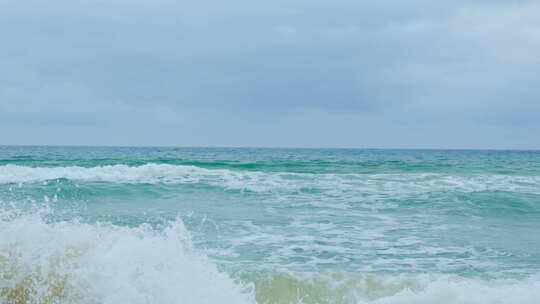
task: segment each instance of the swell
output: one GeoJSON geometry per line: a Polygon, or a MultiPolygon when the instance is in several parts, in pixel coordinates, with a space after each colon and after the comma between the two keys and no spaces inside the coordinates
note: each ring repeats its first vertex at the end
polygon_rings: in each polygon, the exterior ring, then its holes
{"type": "Polygon", "coordinates": [[[0,165],[13,165],[35,167],[83,167],[88,168],[100,166],[112,166],[116,165],[139,166],[150,164],[164,164],[182,166],[194,166],[210,169],[225,169],[251,171],[303,173],[367,174],[386,173],[427,173],[431,172],[451,174],[474,173],[482,173],[516,175],[534,175],[540,173],[540,165],[536,162],[513,162],[507,163],[494,160],[477,159],[473,161],[469,160],[442,160],[438,159],[428,160],[411,158],[393,159],[381,159],[377,157],[362,159],[341,159],[336,157],[328,159],[316,159],[304,158],[297,156],[292,160],[284,157],[273,159],[270,155],[259,160],[250,158],[224,158],[228,155],[222,155],[223,159],[205,159],[173,157],[168,158],[130,155],[122,155],[118,157],[93,157],[86,155],[84,157],[15,155],[17,156],[0,158],[0,165]]]}
{"type": "Polygon", "coordinates": [[[228,169],[252,171],[279,172],[306,173],[350,173],[407,172],[444,171],[449,169],[456,168],[448,164],[424,163],[411,163],[403,161],[390,160],[384,161],[366,160],[368,161],[349,161],[337,160],[333,161],[317,160],[294,161],[290,160],[257,161],[233,160],[213,160],[209,161],[173,158],[128,159],[124,158],[93,158],[89,159],[53,158],[43,158],[28,156],[19,156],[6,159],[0,159],[0,165],[14,165],[34,167],[63,167],[72,166],[91,168],[89,167],[122,165],[131,166],[139,166],[147,164],[164,164],[186,166],[195,166],[210,169],[228,169]]]}

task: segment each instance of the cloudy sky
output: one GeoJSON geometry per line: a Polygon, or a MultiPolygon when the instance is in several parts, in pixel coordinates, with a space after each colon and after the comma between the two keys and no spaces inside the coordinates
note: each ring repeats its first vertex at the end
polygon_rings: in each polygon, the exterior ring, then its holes
{"type": "Polygon", "coordinates": [[[0,144],[220,146],[337,147],[394,148],[459,148],[540,149],[540,1],[496,0],[380,0],[376,1],[346,0],[274,0],[184,1],[162,0],[0,0],[0,144]]]}

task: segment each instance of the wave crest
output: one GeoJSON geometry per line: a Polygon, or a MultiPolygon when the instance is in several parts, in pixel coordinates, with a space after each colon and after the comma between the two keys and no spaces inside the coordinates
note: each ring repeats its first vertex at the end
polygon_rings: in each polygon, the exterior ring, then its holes
{"type": "Polygon", "coordinates": [[[220,272],[214,264],[191,249],[191,239],[181,220],[177,220],[159,232],[146,225],[135,228],[121,227],[108,224],[85,224],[75,221],[69,222],[47,223],[40,214],[34,213],[0,221],[0,230],[2,234],[0,241],[0,303],[70,303],[85,304],[152,303],[252,303],[248,288],[236,282],[224,273],[220,272]]]}

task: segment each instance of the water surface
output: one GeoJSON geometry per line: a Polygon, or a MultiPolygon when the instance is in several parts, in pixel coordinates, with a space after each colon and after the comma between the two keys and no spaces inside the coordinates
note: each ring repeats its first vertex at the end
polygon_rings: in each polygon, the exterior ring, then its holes
{"type": "Polygon", "coordinates": [[[540,292],[540,151],[526,151],[295,149],[48,147],[4,147],[0,148],[0,297],[4,303],[520,303],[536,303],[540,292]]]}

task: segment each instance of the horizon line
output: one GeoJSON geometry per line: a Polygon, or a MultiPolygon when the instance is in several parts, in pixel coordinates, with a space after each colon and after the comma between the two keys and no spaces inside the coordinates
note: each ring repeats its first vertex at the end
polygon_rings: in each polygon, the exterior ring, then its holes
{"type": "Polygon", "coordinates": [[[536,152],[540,151],[540,148],[420,148],[406,147],[408,148],[386,147],[383,148],[379,147],[310,147],[288,146],[206,146],[197,146],[155,145],[85,145],[77,144],[73,145],[59,144],[49,144],[45,145],[41,144],[0,144],[0,147],[44,147],[89,148],[172,148],[189,149],[187,148],[202,149],[274,149],[307,150],[421,150],[444,151],[525,151],[532,151],[536,152]]]}

